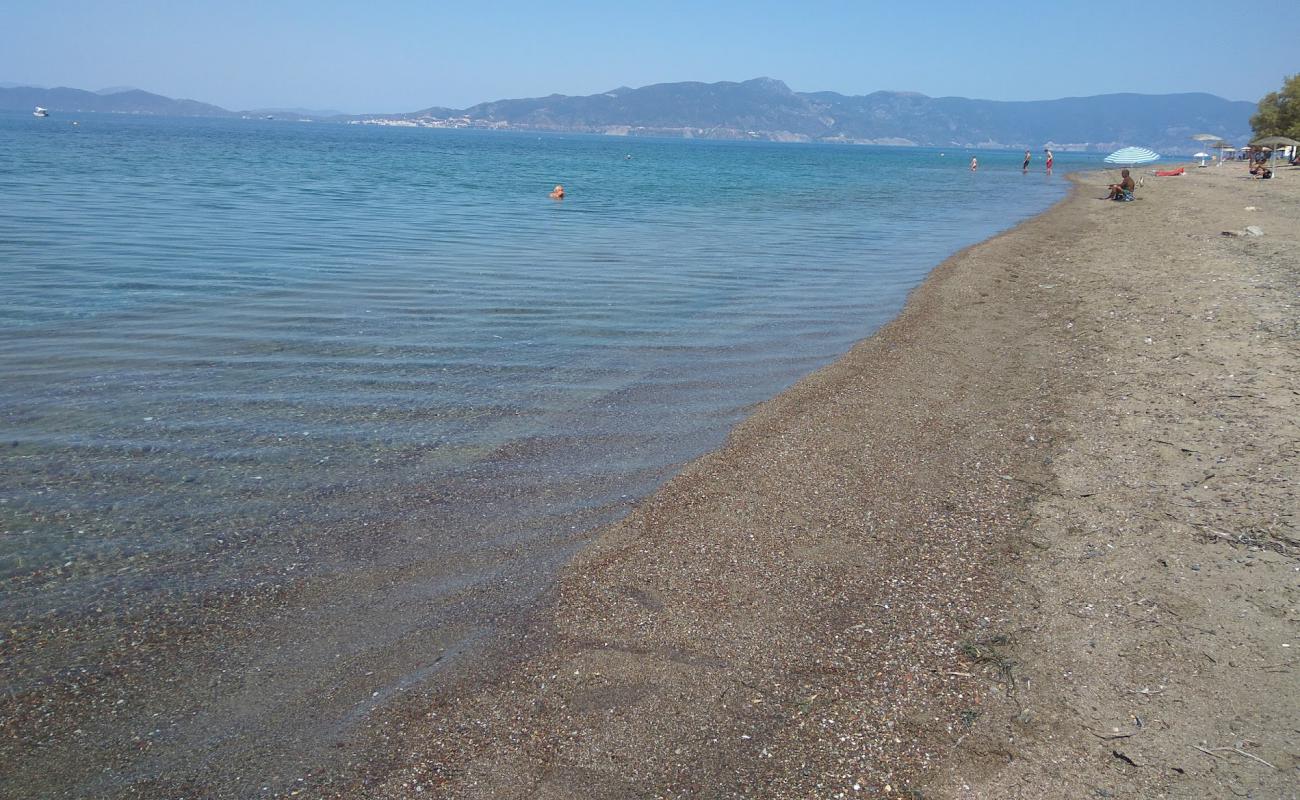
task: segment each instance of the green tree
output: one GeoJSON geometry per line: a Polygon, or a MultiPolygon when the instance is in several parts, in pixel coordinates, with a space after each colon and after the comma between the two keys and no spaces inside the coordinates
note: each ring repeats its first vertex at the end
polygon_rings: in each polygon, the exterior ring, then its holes
{"type": "Polygon", "coordinates": [[[1300,74],[1285,77],[1281,91],[1270,92],[1259,101],[1257,113],[1251,117],[1250,122],[1256,138],[1277,135],[1300,140],[1300,74]]]}

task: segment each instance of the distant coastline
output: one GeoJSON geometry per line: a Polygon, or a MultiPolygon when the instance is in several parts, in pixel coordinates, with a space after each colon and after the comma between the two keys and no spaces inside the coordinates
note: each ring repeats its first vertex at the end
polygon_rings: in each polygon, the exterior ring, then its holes
{"type": "Polygon", "coordinates": [[[656,84],[635,89],[623,87],[591,96],[550,95],[546,97],[490,101],[463,109],[432,107],[410,112],[349,115],[303,109],[261,109],[234,111],[194,100],[175,99],[137,89],[89,91],[64,87],[48,89],[16,86],[0,87],[0,111],[29,111],[37,104],[58,113],[109,113],[311,121],[419,128],[542,131],[611,135],[908,146],[1053,149],[1057,151],[1101,152],[1136,143],[1169,154],[1194,152],[1193,134],[1210,132],[1232,142],[1247,140],[1255,104],[1201,93],[1155,95],[1119,94],[1031,101],[997,101],[880,91],[858,97],[829,92],[795,92],[778,79],[758,78],[742,82],[656,84]]]}

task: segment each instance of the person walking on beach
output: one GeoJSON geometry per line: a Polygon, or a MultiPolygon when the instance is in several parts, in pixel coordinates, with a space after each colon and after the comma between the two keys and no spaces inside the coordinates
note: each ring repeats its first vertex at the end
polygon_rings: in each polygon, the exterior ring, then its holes
{"type": "Polygon", "coordinates": [[[1046,171],[1049,175],[1052,172],[1054,160],[1054,156],[1049,147],[1045,151],[1045,161],[1046,171]]]}
{"type": "Polygon", "coordinates": [[[970,164],[970,171],[977,171],[978,167],[978,162],[976,157],[972,157],[970,164]]]}
{"type": "Polygon", "coordinates": [[[1024,156],[1024,160],[1022,164],[1022,172],[1027,173],[1031,160],[1031,152],[1027,149],[1024,156]]]}

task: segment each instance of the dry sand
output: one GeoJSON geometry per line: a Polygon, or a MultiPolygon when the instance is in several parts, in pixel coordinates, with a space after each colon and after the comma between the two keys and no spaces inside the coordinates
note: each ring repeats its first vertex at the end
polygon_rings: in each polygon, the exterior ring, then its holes
{"type": "Polygon", "coordinates": [[[913,295],[902,317],[837,361],[758,409],[720,451],[701,458],[588,548],[562,576],[552,605],[516,635],[515,666],[484,687],[408,706],[405,715],[373,722],[392,757],[327,791],[343,796],[508,798],[1161,797],[1294,797],[1299,786],[1300,534],[1295,516],[1300,407],[1296,294],[1300,263],[1300,170],[1258,183],[1232,165],[1147,181],[1133,204],[1099,201],[1113,173],[1082,176],[1072,197],[1047,213],[947,261],[913,295]],[[1261,237],[1222,237],[1249,224],[1263,229],[1261,237]]]}
{"type": "Polygon", "coordinates": [[[968,798],[1112,797],[1300,797],[1300,525],[1296,517],[1300,453],[1300,169],[1281,170],[1277,181],[1248,181],[1243,166],[1231,165],[1148,182],[1133,205],[1074,202],[1076,219],[1093,244],[1045,256],[1038,276],[1053,287],[1043,302],[1068,335],[1054,337],[1055,358],[1062,363],[1061,410],[1052,420],[1052,466],[1031,507],[1028,547],[1005,568],[1011,601],[993,626],[1011,635],[1012,645],[987,649],[988,658],[1014,663],[1014,686],[991,697],[980,720],[926,796],[968,798]],[[1223,237],[1250,224],[1264,230],[1260,237],[1223,237]],[[1129,244],[1107,249],[1104,240],[1129,244]]]}

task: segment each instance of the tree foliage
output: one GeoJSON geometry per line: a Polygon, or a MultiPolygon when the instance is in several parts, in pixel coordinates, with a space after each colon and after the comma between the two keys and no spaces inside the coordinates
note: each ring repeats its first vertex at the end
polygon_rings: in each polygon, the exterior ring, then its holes
{"type": "Polygon", "coordinates": [[[1268,93],[1259,101],[1257,113],[1251,117],[1250,123],[1256,138],[1277,135],[1300,140],[1300,73],[1284,79],[1282,90],[1268,93]]]}

